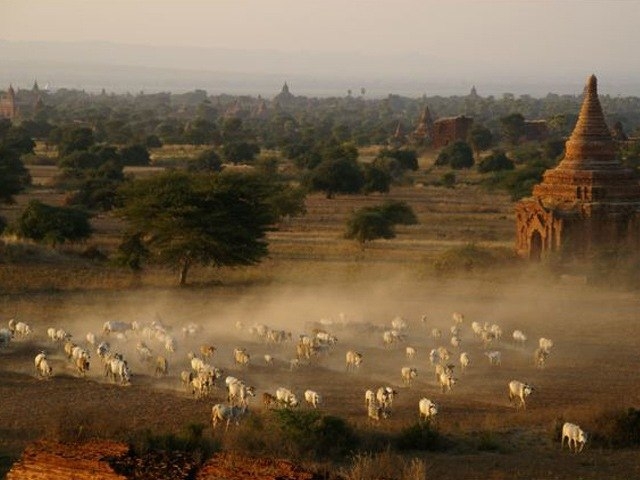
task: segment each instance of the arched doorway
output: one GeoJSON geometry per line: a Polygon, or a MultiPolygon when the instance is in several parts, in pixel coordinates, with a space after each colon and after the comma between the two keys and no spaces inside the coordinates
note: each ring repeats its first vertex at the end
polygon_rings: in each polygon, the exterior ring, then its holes
{"type": "Polygon", "coordinates": [[[529,256],[530,260],[536,261],[540,261],[543,247],[543,243],[542,236],[538,230],[534,230],[531,234],[530,241],[530,245],[529,256]]]}

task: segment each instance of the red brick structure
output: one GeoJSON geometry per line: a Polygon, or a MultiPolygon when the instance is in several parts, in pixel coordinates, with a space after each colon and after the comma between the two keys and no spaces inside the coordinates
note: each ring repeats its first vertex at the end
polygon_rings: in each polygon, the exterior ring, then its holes
{"type": "Polygon", "coordinates": [[[17,119],[18,114],[18,108],[16,99],[16,95],[12,85],[10,85],[8,91],[0,97],[0,118],[5,118],[11,120],[17,119]]]}
{"type": "Polygon", "coordinates": [[[516,249],[521,256],[537,260],[555,250],[565,256],[584,258],[599,248],[615,246],[627,246],[636,249],[640,247],[640,182],[634,171],[623,166],[616,158],[616,144],[606,123],[598,97],[596,77],[592,75],[587,82],[584,99],[575,129],[566,143],[566,154],[558,166],[545,172],[541,183],[534,187],[533,196],[518,203],[516,207],[517,236],[516,249]]]}
{"type": "Polygon", "coordinates": [[[466,141],[468,133],[473,123],[473,119],[462,115],[462,116],[442,118],[435,121],[433,125],[433,148],[442,148],[456,141],[466,141]]]}

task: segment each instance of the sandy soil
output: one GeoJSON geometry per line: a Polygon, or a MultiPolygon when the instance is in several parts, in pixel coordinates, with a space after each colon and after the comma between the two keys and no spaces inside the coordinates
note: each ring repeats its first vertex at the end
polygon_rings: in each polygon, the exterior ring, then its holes
{"type": "MultiPolygon", "coordinates": [[[[40,437],[82,437],[82,429],[120,434],[146,428],[161,432],[177,432],[190,423],[208,424],[211,404],[224,401],[224,388],[216,390],[211,399],[197,400],[180,386],[179,371],[188,369],[187,351],[196,351],[201,343],[212,343],[219,348],[211,363],[257,387],[258,395],[284,385],[303,397],[304,389],[316,389],[323,397],[322,411],[343,417],[362,429],[395,430],[416,422],[418,399],[426,396],[440,404],[438,427],[443,434],[462,441],[465,446],[445,453],[418,455],[425,460],[429,477],[446,473],[447,478],[486,478],[640,478],[637,451],[589,448],[580,456],[562,452],[550,433],[557,417],[580,424],[588,431],[598,415],[609,408],[639,406],[640,378],[638,350],[640,299],[636,294],[605,291],[588,286],[557,283],[551,285],[515,278],[513,282],[494,283],[480,279],[420,283],[398,276],[380,284],[359,283],[307,288],[257,288],[248,293],[217,296],[210,290],[112,292],[3,297],[4,319],[15,313],[34,328],[33,337],[15,340],[0,353],[0,454],[14,458],[28,443],[40,437]],[[108,339],[129,360],[134,374],[130,387],[116,386],[104,378],[99,359],[94,354],[88,378],[79,378],[63,355],[62,347],[46,340],[48,326],[64,327],[83,345],[86,332],[100,333],[102,322],[116,319],[149,323],[159,317],[172,328],[178,340],[178,352],[167,354],[159,343],[147,342],[155,352],[169,355],[170,376],[160,379],[135,356],[136,334],[122,340],[108,339]],[[291,331],[294,338],[316,326],[321,318],[330,320],[324,327],[340,339],[332,354],[291,372],[288,361],[295,356],[294,344],[268,345],[251,335],[247,328],[256,322],[291,331]],[[465,313],[460,351],[468,351],[473,364],[450,393],[440,392],[427,356],[430,348],[447,344],[452,311],[465,313]],[[391,417],[375,427],[367,424],[364,406],[364,390],[384,385],[394,386],[399,392],[391,417]],[[470,330],[470,321],[498,323],[506,337],[489,348],[502,351],[502,366],[490,367],[483,348],[470,330]],[[536,386],[525,412],[508,404],[507,383],[514,378],[536,386]],[[409,321],[405,344],[385,349],[381,333],[397,314],[409,321]],[[540,336],[551,338],[555,344],[545,370],[534,368],[532,353],[540,336]],[[54,377],[43,381],[35,376],[33,358],[42,348],[48,352],[54,377]],[[362,352],[365,360],[358,373],[345,373],[344,356],[349,348],[362,352]],[[233,365],[232,350],[237,346],[245,346],[253,361],[246,370],[233,365]],[[419,376],[411,388],[402,386],[400,368],[406,365],[417,366],[419,376]],[[472,446],[489,433],[498,451],[482,453],[472,446]],[[515,327],[524,331],[529,339],[524,347],[515,346],[509,337],[515,327]],[[196,337],[184,338],[180,329],[192,321],[204,328],[196,337]],[[419,352],[415,361],[405,359],[404,346],[413,345],[419,352]],[[276,365],[266,366],[261,359],[266,352],[274,356],[276,365]],[[441,328],[444,336],[438,341],[429,335],[433,327],[441,328]],[[418,319],[426,313],[426,325],[418,319]]],[[[263,407],[256,398],[250,409],[259,413],[263,407]]]]}

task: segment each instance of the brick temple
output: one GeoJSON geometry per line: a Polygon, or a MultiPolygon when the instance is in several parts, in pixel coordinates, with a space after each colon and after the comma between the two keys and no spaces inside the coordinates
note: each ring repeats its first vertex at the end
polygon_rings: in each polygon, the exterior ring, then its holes
{"type": "Polygon", "coordinates": [[[517,236],[516,247],[518,254],[529,259],[537,260],[553,252],[559,252],[563,258],[585,258],[599,249],[616,247],[640,249],[640,180],[633,170],[625,167],[616,159],[616,143],[606,123],[598,97],[596,77],[592,75],[588,78],[583,101],[576,126],[566,144],[565,155],[557,167],[548,170],[544,173],[542,182],[534,187],[532,197],[520,201],[516,207],[517,236]]]}

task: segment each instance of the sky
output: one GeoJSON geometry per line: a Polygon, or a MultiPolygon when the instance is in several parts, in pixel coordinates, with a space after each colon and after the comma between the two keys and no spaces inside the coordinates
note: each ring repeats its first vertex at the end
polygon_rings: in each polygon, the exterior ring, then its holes
{"type": "MultiPolygon", "coordinates": [[[[96,42],[157,47],[192,47],[257,53],[291,56],[288,62],[273,61],[271,68],[247,58],[244,64],[215,57],[216,65],[207,65],[206,55],[188,68],[219,71],[269,69],[270,74],[378,75],[388,77],[441,75],[442,80],[476,78],[480,81],[500,77],[531,83],[546,80],[560,82],[575,79],[579,85],[592,72],[605,84],[640,84],[640,66],[634,59],[635,46],[640,44],[640,0],[587,1],[385,0],[207,0],[0,0],[0,40],[12,42],[96,42]]],[[[151,54],[135,61],[140,66],[156,66],[160,55],[151,54]]]]}

